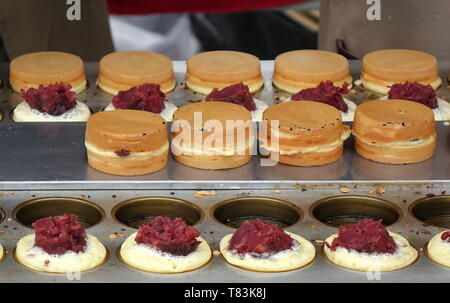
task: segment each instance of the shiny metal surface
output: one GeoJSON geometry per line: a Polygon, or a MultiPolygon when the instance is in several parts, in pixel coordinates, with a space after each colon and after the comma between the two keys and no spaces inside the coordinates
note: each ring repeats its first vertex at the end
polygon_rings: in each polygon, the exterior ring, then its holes
{"type": "Polygon", "coordinates": [[[410,214],[425,224],[431,225],[448,229],[450,229],[450,196],[437,196],[433,197],[426,197],[419,200],[409,207],[410,214]]]}
{"type": "Polygon", "coordinates": [[[341,196],[328,197],[314,202],[309,209],[311,215],[323,223],[334,227],[338,227],[342,225],[354,224],[361,220],[361,218],[369,218],[375,220],[382,220],[383,224],[386,226],[392,225],[400,219],[401,215],[400,209],[396,205],[377,197],[373,197],[353,195],[339,195],[341,196]]]}
{"type": "MultiPolygon", "coordinates": [[[[0,189],[52,189],[56,186],[60,189],[107,189],[113,187],[117,189],[185,189],[208,188],[228,188],[238,186],[242,188],[264,188],[264,184],[276,183],[291,187],[298,182],[311,184],[350,181],[378,181],[395,180],[400,182],[450,179],[450,128],[442,122],[437,123],[438,135],[438,144],[435,158],[417,164],[396,166],[376,163],[364,159],[355,154],[352,138],[346,141],[344,157],[339,161],[326,166],[301,168],[279,164],[275,166],[260,166],[260,157],[254,156],[253,161],[244,166],[235,169],[218,171],[206,171],[184,166],[176,162],[170,157],[167,167],[157,173],[138,177],[121,177],[108,175],[91,169],[87,163],[84,141],[85,123],[15,123],[11,121],[9,113],[20,100],[19,94],[12,93],[5,84],[0,91],[0,107],[5,113],[5,117],[0,123],[0,154],[3,158],[0,162],[0,189]]],[[[98,65],[94,63],[86,63],[86,74],[90,84],[86,92],[79,95],[78,99],[86,102],[94,112],[101,110],[111,101],[112,97],[98,90],[95,85],[98,65]]],[[[195,101],[202,100],[202,96],[183,88],[184,62],[177,61],[174,66],[178,87],[168,95],[169,101],[179,106],[195,101]]],[[[279,92],[271,86],[272,61],[262,61],[262,70],[265,81],[265,88],[255,96],[271,105],[288,95],[279,92]]],[[[438,93],[441,97],[450,99],[450,90],[447,86],[446,74],[450,67],[450,61],[440,62],[441,73],[444,83],[438,93]]],[[[356,92],[349,95],[356,103],[375,98],[375,95],[356,88],[356,92]]],[[[351,68],[354,79],[358,78],[360,62],[351,62],[351,68]]],[[[7,84],[7,65],[0,64],[0,77],[7,84]]]]}
{"type": "MultiPolygon", "coordinates": [[[[332,234],[337,232],[337,228],[325,225],[311,216],[308,211],[311,204],[320,199],[341,194],[339,185],[330,186],[325,185],[312,188],[303,188],[277,191],[273,189],[259,190],[217,190],[215,195],[195,199],[196,190],[152,190],[140,191],[126,190],[28,191],[2,191],[0,202],[6,213],[6,218],[0,226],[0,241],[9,252],[4,262],[0,263],[0,282],[72,282],[64,275],[45,274],[29,270],[16,263],[11,254],[18,240],[27,234],[32,233],[32,229],[25,227],[12,219],[12,211],[15,206],[30,199],[50,196],[77,197],[91,201],[101,206],[106,211],[106,218],[99,224],[87,229],[88,233],[98,237],[100,241],[106,245],[110,252],[110,259],[102,266],[94,270],[81,273],[81,282],[234,282],[371,282],[371,275],[343,269],[329,263],[320,253],[322,247],[319,240],[323,240],[332,234]],[[218,250],[220,238],[236,230],[215,221],[210,214],[211,208],[222,201],[232,198],[250,196],[261,196],[285,200],[299,207],[305,217],[285,230],[300,234],[314,243],[317,251],[317,258],[311,265],[296,271],[273,274],[269,273],[255,273],[230,266],[219,256],[215,256],[209,265],[197,271],[187,273],[171,275],[151,274],[132,269],[119,261],[115,253],[117,249],[135,230],[115,221],[111,214],[112,208],[121,202],[134,197],[163,196],[178,198],[191,202],[200,207],[205,213],[205,217],[196,226],[213,250],[218,250]]],[[[438,194],[445,190],[450,193],[450,185],[443,186],[427,184],[412,184],[400,186],[394,184],[383,187],[385,193],[381,195],[367,193],[376,189],[373,185],[363,184],[351,189],[349,194],[379,197],[392,202],[400,208],[402,218],[388,228],[406,237],[417,249],[422,248],[431,237],[444,229],[431,226],[425,226],[418,220],[408,214],[408,207],[415,200],[423,197],[428,194],[438,194]]],[[[433,281],[450,282],[450,270],[432,262],[420,251],[419,260],[413,265],[405,269],[380,275],[381,282],[428,282],[433,281]]]]}
{"type": "MultiPolygon", "coordinates": [[[[15,262],[12,253],[18,239],[33,231],[13,219],[13,211],[19,204],[36,198],[57,197],[72,197],[94,202],[102,208],[106,215],[100,223],[89,228],[87,232],[99,238],[110,250],[110,258],[102,267],[80,274],[80,282],[258,282],[372,282],[376,275],[342,269],[329,263],[321,254],[321,240],[336,232],[337,228],[325,224],[314,218],[309,210],[314,201],[333,196],[358,195],[382,198],[393,203],[400,209],[400,219],[388,228],[408,238],[415,247],[422,248],[432,236],[444,229],[424,224],[409,213],[409,206],[415,201],[426,196],[450,194],[450,160],[449,127],[438,122],[438,147],[434,158],[419,164],[398,166],[378,164],[363,159],[355,155],[351,139],[346,142],[345,153],[342,160],[326,166],[313,168],[302,168],[279,165],[272,167],[261,167],[257,156],[247,165],[236,169],[212,172],[185,167],[170,159],[168,166],[158,173],[139,177],[124,177],[110,176],[93,170],[87,166],[84,144],[85,123],[13,123],[9,117],[10,109],[20,100],[18,94],[11,94],[6,85],[0,91],[0,109],[6,114],[0,124],[0,207],[4,209],[5,219],[0,224],[0,242],[9,252],[4,261],[0,263],[0,282],[73,282],[70,276],[40,273],[26,269],[15,262]],[[211,210],[217,204],[226,200],[249,196],[279,199],[291,203],[301,210],[302,219],[286,228],[315,243],[317,258],[312,264],[299,270],[275,274],[251,272],[230,266],[220,256],[215,256],[209,265],[197,271],[171,275],[145,273],[131,268],[121,263],[114,252],[135,229],[117,222],[111,214],[114,207],[126,200],[147,197],[167,197],[181,199],[191,203],[201,209],[204,215],[196,227],[214,251],[218,249],[220,239],[235,230],[212,219],[211,210]],[[199,198],[196,190],[213,191],[199,198]],[[343,195],[343,186],[349,192],[343,195]]],[[[396,272],[383,273],[379,276],[380,282],[450,282],[450,270],[432,262],[420,251],[419,260],[410,267],[396,272]]],[[[88,91],[79,95],[79,100],[85,100],[93,111],[98,111],[110,102],[111,97],[97,90],[94,84],[97,70],[97,63],[86,63],[86,70],[90,85],[88,91]]],[[[262,62],[263,73],[266,80],[265,88],[255,96],[271,104],[284,94],[274,91],[270,83],[273,62],[262,62]]],[[[190,100],[201,100],[200,96],[179,87],[169,95],[170,101],[178,105],[186,104],[190,100]]],[[[358,92],[350,97],[357,102],[377,97],[367,92],[358,92]]],[[[183,81],[183,62],[175,62],[175,68],[178,85],[183,81]]],[[[442,97],[450,97],[446,79],[438,94],[442,97]]],[[[7,82],[7,66],[0,63],[0,79],[7,82]]],[[[450,62],[442,62],[440,66],[443,79],[450,68],[450,62]]],[[[360,66],[360,62],[352,62],[351,66],[355,79],[360,66]]]]}
{"type": "Polygon", "coordinates": [[[101,222],[104,218],[105,214],[102,208],[94,203],[83,199],[71,197],[46,197],[44,198],[33,199],[24,202],[15,207],[12,213],[12,217],[21,224],[27,227],[31,227],[34,222],[39,219],[50,216],[59,216],[67,213],[77,215],[79,224],[85,228],[89,228],[101,222]]]}
{"type": "Polygon", "coordinates": [[[289,202],[278,199],[266,197],[253,197],[239,197],[223,201],[213,206],[210,212],[210,216],[218,222],[233,228],[237,228],[245,221],[253,222],[254,220],[258,218],[268,223],[275,224],[283,228],[285,228],[301,221],[303,217],[303,212],[297,207],[289,202]]]}
{"type": "Polygon", "coordinates": [[[112,216],[117,222],[133,228],[137,228],[141,225],[147,223],[157,216],[161,216],[173,218],[181,218],[189,224],[194,225],[200,222],[204,216],[202,209],[195,205],[187,201],[170,197],[143,197],[130,199],[115,205],[111,212],[112,216]]]}

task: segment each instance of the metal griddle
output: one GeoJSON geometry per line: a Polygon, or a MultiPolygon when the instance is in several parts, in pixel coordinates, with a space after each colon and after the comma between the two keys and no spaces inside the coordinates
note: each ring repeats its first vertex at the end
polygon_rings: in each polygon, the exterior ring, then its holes
{"type": "MultiPolygon", "coordinates": [[[[13,123],[10,118],[10,110],[22,100],[8,88],[8,64],[0,64],[0,78],[4,85],[0,92],[0,109],[5,113],[0,125],[0,206],[5,211],[0,227],[0,241],[10,254],[0,264],[0,282],[70,282],[66,275],[44,274],[27,269],[16,263],[12,255],[17,239],[34,231],[13,218],[13,209],[24,201],[45,197],[67,197],[83,199],[97,203],[104,215],[100,223],[86,230],[105,244],[110,252],[110,259],[102,267],[81,274],[81,282],[372,282],[366,273],[346,270],[329,263],[322,255],[320,241],[338,231],[335,227],[328,226],[314,217],[312,203],[328,197],[358,195],[386,200],[395,205],[386,212],[399,216],[388,229],[406,236],[418,250],[435,234],[444,229],[425,224],[412,215],[410,209],[414,201],[423,198],[437,200],[433,195],[450,194],[450,128],[443,122],[437,122],[438,142],[435,158],[418,164],[397,166],[373,163],[356,155],[352,139],[347,140],[342,160],[326,166],[311,168],[292,167],[280,164],[273,167],[260,167],[260,157],[254,156],[252,161],[243,167],[222,171],[204,171],[177,164],[171,157],[166,168],[154,174],[137,177],[109,176],[88,167],[84,142],[85,123],[13,123]],[[182,274],[154,274],[141,272],[130,268],[120,262],[116,255],[117,248],[135,229],[118,222],[110,212],[122,201],[142,197],[165,197],[187,201],[188,208],[166,207],[166,211],[177,210],[189,216],[198,211],[196,227],[215,251],[222,236],[235,231],[214,218],[213,213],[219,202],[231,199],[250,197],[265,197],[260,204],[254,198],[254,209],[264,213],[264,201],[272,201],[265,198],[280,199],[295,207],[292,212],[298,211],[298,217],[287,230],[301,235],[314,243],[318,253],[315,261],[306,268],[286,273],[255,273],[230,266],[217,255],[208,266],[200,270],[182,274]],[[210,191],[216,195],[194,197],[198,190],[210,191]],[[124,234],[113,239],[109,237],[115,233],[124,234]],[[342,193],[347,187],[350,192],[342,193]]],[[[380,275],[381,282],[450,282],[450,270],[431,262],[421,250],[418,262],[405,269],[380,275]]],[[[88,90],[77,97],[86,103],[95,112],[102,110],[113,98],[95,87],[98,63],[86,63],[86,72],[89,83],[88,90]]],[[[179,106],[204,98],[182,87],[185,68],[184,62],[173,62],[178,85],[168,96],[170,101],[179,106]]],[[[273,61],[263,61],[261,65],[266,87],[255,96],[271,105],[288,95],[277,91],[271,84],[273,61]]],[[[442,221],[444,225],[450,222],[444,215],[450,214],[450,197],[441,199],[428,208],[440,212],[441,218],[428,218],[428,223],[442,221]]],[[[440,71],[444,84],[438,92],[439,96],[450,100],[450,91],[447,87],[447,73],[450,68],[450,61],[440,62],[440,71]]],[[[348,97],[358,103],[379,97],[357,87],[348,97]]],[[[352,74],[357,80],[361,62],[355,60],[351,65],[352,74]]],[[[364,207],[356,205],[361,198],[354,198],[356,211],[364,211],[364,207]]],[[[418,216],[428,217],[427,208],[422,207],[418,216]]],[[[280,210],[267,215],[279,215],[285,219],[286,213],[280,210]]],[[[23,212],[33,218],[37,209],[23,212]]],[[[231,216],[228,208],[218,215],[231,216]]],[[[332,212],[343,206],[327,206],[332,212]]],[[[86,219],[93,216],[87,209],[86,219]]]]}

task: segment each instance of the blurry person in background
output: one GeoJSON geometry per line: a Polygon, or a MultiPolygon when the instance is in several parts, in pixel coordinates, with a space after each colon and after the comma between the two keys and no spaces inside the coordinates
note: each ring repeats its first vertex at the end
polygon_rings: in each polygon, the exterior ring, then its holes
{"type": "Polygon", "coordinates": [[[143,50],[161,53],[174,60],[183,60],[200,51],[200,44],[191,30],[189,18],[187,14],[154,14],[132,15],[119,15],[111,14],[110,19],[110,23],[114,46],[117,51],[132,50],[143,50]]]}
{"type": "Polygon", "coordinates": [[[449,27],[450,21],[450,0],[434,0],[430,1],[418,0],[373,0],[369,1],[355,0],[321,0],[320,19],[319,48],[340,53],[348,58],[361,58],[370,51],[389,48],[415,49],[427,52],[441,59],[450,59],[450,40],[446,31],[449,27]]]}
{"type": "Polygon", "coordinates": [[[51,50],[68,52],[79,56],[86,61],[97,61],[106,54],[113,51],[113,45],[109,26],[107,5],[105,0],[80,0],[80,20],[68,20],[67,11],[72,5],[63,0],[0,0],[0,61],[11,60],[20,55],[31,52],[51,50]]]}
{"type": "Polygon", "coordinates": [[[245,12],[212,14],[211,13],[191,15],[192,27],[194,32],[202,43],[202,47],[204,51],[220,49],[233,50],[251,53],[263,60],[273,60],[278,54],[292,50],[299,49],[317,49],[317,32],[311,30],[295,20],[291,18],[281,10],[271,10],[269,11],[249,11],[245,12]]]}
{"type": "MultiPolygon", "coordinates": [[[[442,59],[450,59],[450,39],[447,40],[445,31],[448,27],[450,18],[450,0],[330,0],[198,0],[194,1],[178,0],[154,2],[150,0],[108,0],[110,7],[122,13],[134,14],[138,12],[154,13],[181,12],[190,13],[191,28],[203,51],[219,49],[235,50],[251,53],[263,59],[272,59],[280,53],[295,49],[308,49],[317,48],[337,52],[349,58],[361,58],[366,54],[374,50],[390,48],[401,48],[422,50],[442,59]],[[310,9],[319,9],[320,4],[320,34],[317,40],[317,33],[291,17],[288,11],[310,9]]],[[[186,46],[186,50],[190,48],[191,43],[180,43],[186,46]]]]}
{"type": "MultiPolygon", "coordinates": [[[[0,61],[10,60],[24,53],[47,50],[63,51],[79,55],[86,61],[96,61],[111,51],[138,49],[163,53],[173,59],[183,60],[200,51],[223,49],[241,51],[251,53],[263,59],[272,59],[280,53],[295,49],[310,49],[317,48],[337,52],[349,58],[361,58],[370,51],[386,48],[402,48],[422,50],[442,59],[450,59],[450,39],[446,39],[446,32],[450,18],[450,0],[320,0],[230,0],[198,0],[194,1],[178,0],[162,1],[144,0],[0,0],[0,61]],[[320,5],[320,34],[317,38],[318,25],[314,30],[295,19],[290,13],[303,10],[318,10],[320,5]],[[80,3],[80,20],[68,20],[67,11],[74,1],[80,3]]],[[[318,23],[318,17],[313,21],[318,23]]]]}
{"type": "Polygon", "coordinates": [[[86,61],[98,61],[106,54],[116,50],[144,50],[162,53],[175,60],[183,60],[200,51],[224,49],[253,53],[263,59],[271,59],[279,53],[292,49],[305,48],[317,48],[317,34],[306,29],[279,11],[262,10],[309,1],[303,0],[200,0],[193,1],[179,0],[161,1],[143,0],[0,0],[0,61],[11,60],[20,55],[27,53],[47,50],[68,52],[79,56],[86,61]],[[77,3],[80,11],[80,20],[68,20],[67,11],[77,3]]]}
{"type": "Polygon", "coordinates": [[[272,59],[280,53],[288,50],[304,48],[317,48],[317,33],[311,31],[289,17],[281,11],[271,10],[279,7],[306,2],[316,3],[318,9],[318,1],[309,0],[198,0],[194,1],[178,0],[164,1],[142,0],[108,0],[114,44],[117,50],[132,49],[140,49],[161,52],[173,59],[183,60],[198,52],[219,49],[241,51],[251,53],[262,59],[272,59]]]}

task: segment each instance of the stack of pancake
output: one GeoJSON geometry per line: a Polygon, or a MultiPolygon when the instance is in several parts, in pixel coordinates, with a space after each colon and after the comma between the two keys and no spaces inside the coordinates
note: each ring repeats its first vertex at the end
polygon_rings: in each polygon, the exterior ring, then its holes
{"type": "Polygon", "coordinates": [[[267,109],[263,115],[263,120],[266,124],[259,136],[262,148],[266,150],[271,158],[281,163],[297,166],[316,166],[328,164],[336,161],[341,158],[343,152],[344,140],[348,138],[350,134],[349,127],[342,124],[340,112],[335,108],[329,105],[318,102],[308,101],[292,101],[278,104],[267,109]]]}
{"type": "Polygon", "coordinates": [[[159,84],[162,92],[166,93],[174,89],[176,82],[174,78],[172,62],[169,58],[161,54],[145,51],[123,51],[109,54],[102,58],[99,64],[99,73],[97,81],[97,85],[104,91],[115,96],[120,91],[128,90],[132,87],[139,86],[146,83],[159,84]]]}
{"type": "Polygon", "coordinates": [[[376,100],[363,103],[356,110],[352,131],[355,137],[355,147],[359,155],[367,159],[377,162],[392,164],[403,164],[420,162],[431,158],[434,154],[436,143],[436,135],[434,115],[432,110],[426,106],[416,102],[401,100],[376,100]]]}
{"type": "Polygon", "coordinates": [[[206,169],[227,169],[242,166],[251,160],[252,151],[254,144],[253,124],[250,112],[243,106],[231,103],[230,102],[204,102],[196,103],[184,106],[175,112],[172,128],[172,151],[176,160],[185,165],[197,168],[206,169]]]}
{"type": "Polygon", "coordinates": [[[430,85],[436,90],[441,84],[441,80],[438,74],[437,59],[433,56],[427,53],[415,50],[397,49],[387,49],[372,52],[364,56],[362,63],[361,80],[364,87],[374,92],[381,94],[388,94],[390,88],[394,83],[414,82],[418,82],[424,85],[430,85]]]}
{"type": "Polygon", "coordinates": [[[46,86],[53,84],[63,82],[70,84],[74,92],[79,93],[86,89],[86,81],[83,62],[80,57],[71,54],[60,52],[36,52],[17,57],[10,63],[10,83],[13,90],[20,93],[21,89],[27,90],[29,88],[38,88],[40,84],[46,86]]]}
{"type": "Polygon", "coordinates": [[[108,111],[97,113],[91,116],[87,123],[85,142],[89,162],[90,166],[97,170],[110,174],[128,176],[148,174],[160,170],[166,165],[167,161],[169,147],[167,129],[164,119],[159,115],[144,111],[134,110],[121,110],[119,111],[108,111]]]}
{"type": "Polygon", "coordinates": [[[186,85],[192,90],[199,93],[207,95],[215,88],[221,89],[228,86],[242,82],[249,87],[250,92],[254,93],[260,89],[265,84],[261,74],[260,66],[260,62],[258,58],[252,55],[240,52],[230,51],[211,51],[194,55],[187,60],[186,85]]]}
{"type": "Polygon", "coordinates": [[[331,52],[316,50],[297,50],[284,53],[275,58],[275,66],[273,76],[273,84],[278,88],[289,93],[294,94],[303,89],[317,87],[323,81],[332,81],[335,86],[341,87],[347,82],[351,88],[352,80],[349,71],[349,64],[347,59],[340,55],[331,52]]]}

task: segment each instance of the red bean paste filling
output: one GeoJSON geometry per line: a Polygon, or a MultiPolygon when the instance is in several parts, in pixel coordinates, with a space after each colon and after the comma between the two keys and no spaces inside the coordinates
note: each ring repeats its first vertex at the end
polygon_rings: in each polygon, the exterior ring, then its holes
{"type": "Polygon", "coordinates": [[[438,101],[434,90],[431,85],[423,85],[417,82],[407,82],[405,83],[395,84],[391,86],[388,96],[389,99],[397,99],[413,101],[420,103],[432,109],[438,108],[438,101]]]}
{"type": "Polygon", "coordinates": [[[40,85],[38,89],[30,88],[26,91],[22,89],[21,94],[22,98],[26,101],[30,108],[37,110],[40,112],[49,114],[53,116],[57,116],[61,115],[75,107],[77,103],[76,104],[75,92],[71,91],[71,85],[67,83],[58,83],[47,86],[40,85]]]}
{"type": "Polygon", "coordinates": [[[229,242],[228,249],[236,252],[241,255],[248,253],[259,254],[263,254],[267,253],[272,254],[291,249],[295,243],[293,239],[279,227],[277,225],[266,223],[259,219],[257,219],[252,223],[246,221],[236,230],[229,242]]]}
{"type": "Polygon", "coordinates": [[[396,252],[397,246],[393,238],[389,234],[386,228],[382,225],[381,221],[365,219],[354,225],[339,226],[338,238],[337,236],[330,245],[326,241],[325,243],[332,251],[336,251],[337,247],[341,247],[354,250],[360,253],[385,253],[392,254],[396,252]]]}
{"type": "Polygon", "coordinates": [[[197,239],[201,234],[194,228],[186,224],[184,220],[180,218],[172,219],[170,218],[157,216],[150,222],[139,227],[135,241],[139,244],[145,244],[164,252],[177,256],[185,256],[195,251],[200,243],[197,239]]]}
{"type": "Polygon", "coordinates": [[[37,220],[33,224],[35,231],[35,241],[34,245],[41,248],[49,254],[62,255],[68,251],[72,251],[76,253],[84,252],[86,245],[86,234],[84,229],[77,221],[77,216],[72,214],[65,214],[60,216],[48,217],[37,220]]]}
{"type": "Polygon", "coordinates": [[[142,110],[150,112],[157,114],[161,113],[165,107],[166,96],[160,89],[160,85],[147,83],[140,86],[130,88],[129,90],[124,91],[120,91],[117,95],[113,97],[112,103],[116,109],[123,109],[142,110]]]}
{"type": "Polygon", "coordinates": [[[127,157],[130,155],[130,151],[125,149],[121,149],[116,151],[115,150],[115,154],[120,157],[122,158],[127,157]]]}
{"type": "Polygon", "coordinates": [[[450,231],[446,231],[448,232],[444,232],[441,236],[442,241],[445,241],[450,242],[450,231]]]}
{"type": "Polygon", "coordinates": [[[323,103],[330,105],[334,107],[340,111],[346,113],[348,112],[348,107],[344,100],[342,96],[344,94],[348,94],[349,92],[348,88],[349,84],[345,82],[342,88],[334,86],[333,81],[326,81],[320,83],[317,87],[313,88],[308,88],[300,91],[292,96],[291,99],[293,101],[300,101],[304,100],[311,101],[315,101],[323,103]]]}
{"type": "Polygon", "coordinates": [[[244,106],[247,110],[252,111],[256,110],[256,105],[253,99],[253,97],[249,90],[248,86],[241,83],[237,83],[239,84],[232,85],[224,88],[220,90],[215,87],[210,94],[206,96],[205,101],[218,101],[229,102],[244,106]]]}

